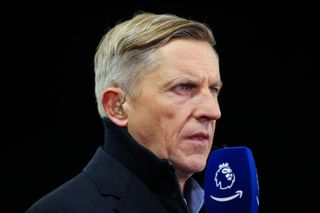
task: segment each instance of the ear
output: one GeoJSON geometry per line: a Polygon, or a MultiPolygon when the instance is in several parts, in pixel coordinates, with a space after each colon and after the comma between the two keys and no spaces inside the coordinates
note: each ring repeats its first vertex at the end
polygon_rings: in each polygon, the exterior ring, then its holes
{"type": "Polygon", "coordinates": [[[122,104],[124,100],[124,93],[122,89],[120,88],[114,87],[110,87],[112,88],[107,88],[102,95],[102,104],[107,115],[110,120],[117,125],[123,127],[127,126],[128,121],[127,116],[123,108],[122,109],[122,104]]]}

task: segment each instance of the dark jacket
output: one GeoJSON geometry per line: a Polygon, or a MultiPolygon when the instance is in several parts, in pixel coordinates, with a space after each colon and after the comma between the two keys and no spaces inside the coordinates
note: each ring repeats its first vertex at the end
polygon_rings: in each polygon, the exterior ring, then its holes
{"type": "Polygon", "coordinates": [[[109,120],[105,119],[105,143],[103,147],[99,147],[91,160],[81,173],[62,185],[39,200],[25,212],[27,213],[42,212],[84,212],[88,213],[109,212],[118,212],[161,213],[168,212],[172,213],[189,212],[184,200],[175,174],[175,170],[168,160],[161,160],[148,150],[136,142],[125,129],[112,124],[109,120]]]}

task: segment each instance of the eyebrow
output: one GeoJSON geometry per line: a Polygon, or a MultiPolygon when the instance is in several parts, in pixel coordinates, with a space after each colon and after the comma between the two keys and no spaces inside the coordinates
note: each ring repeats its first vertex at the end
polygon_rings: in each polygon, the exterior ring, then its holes
{"type": "Polygon", "coordinates": [[[165,84],[166,89],[169,86],[173,84],[178,80],[186,81],[184,82],[187,83],[194,83],[200,80],[199,79],[199,78],[189,75],[188,75],[182,74],[184,75],[180,75],[176,77],[173,79],[172,79],[166,83],[165,84]]]}
{"type": "MultiPolygon", "coordinates": [[[[200,82],[202,84],[205,79],[204,78],[202,79],[199,78],[191,75],[185,74],[183,74],[178,76],[173,79],[172,79],[168,82],[164,84],[165,88],[169,87],[173,84],[178,80],[182,81],[186,81],[183,83],[187,83],[194,84],[198,82],[200,82]]],[[[220,79],[218,80],[217,80],[208,86],[213,87],[217,87],[220,91],[223,85],[222,81],[220,79]]]]}

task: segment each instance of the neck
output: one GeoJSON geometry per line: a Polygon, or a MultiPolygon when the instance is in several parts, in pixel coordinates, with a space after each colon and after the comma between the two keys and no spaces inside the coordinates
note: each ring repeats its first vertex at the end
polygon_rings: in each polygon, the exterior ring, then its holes
{"type": "Polygon", "coordinates": [[[176,174],[180,188],[181,191],[184,195],[185,184],[188,179],[192,176],[192,174],[183,172],[178,170],[176,170],[176,174]]]}

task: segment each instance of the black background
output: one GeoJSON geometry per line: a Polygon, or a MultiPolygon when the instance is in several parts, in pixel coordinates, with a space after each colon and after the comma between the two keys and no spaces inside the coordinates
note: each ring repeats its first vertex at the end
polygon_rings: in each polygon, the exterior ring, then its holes
{"type": "MultiPolygon", "coordinates": [[[[79,4],[71,6],[60,4],[19,4],[2,7],[3,12],[1,16],[2,30],[2,106],[6,107],[2,111],[1,186],[2,197],[1,207],[9,212],[23,212],[35,201],[82,170],[103,140],[103,128],[95,105],[93,59],[96,48],[103,34],[117,22],[132,17],[133,13],[139,10],[161,13],[172,13],[206,23],[212,28],[217,41],[217,50],[220,56],[221,75],[224,85],[220,98],[222,117],[218,122],[214,144],[233,146],[242,145],[250,147],[254,155],[259,176],[260,192],[260,212],[294,211],[307,212],[312,209],[319,209],[316,204],[319,191],[319,155],[317,150],[319,121],[318,112],[319,107],[318,78],[316,73],[319,69],[317,62],[319,18],[317,7],[310,5],[292,4],[282,8],[277,5],[236,5],[225,7],[211,6],[206,2],[142,1],[135,3],[121,1],[110,4],[79,4]]],[[[197,178],[202,181],[203,174],[196,174],[197,178]]]]}

